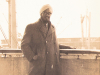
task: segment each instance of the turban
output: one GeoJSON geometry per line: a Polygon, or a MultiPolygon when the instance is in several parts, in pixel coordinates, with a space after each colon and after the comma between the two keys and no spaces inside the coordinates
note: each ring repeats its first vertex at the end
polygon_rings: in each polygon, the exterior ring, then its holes
{"type": "Polygon", "coordinates": [[[48,4],[44,5],[40,10],[40,14],[44,11],[49,8],[51,13],[53,12],[53,11],[52,7],[48,4]]]}

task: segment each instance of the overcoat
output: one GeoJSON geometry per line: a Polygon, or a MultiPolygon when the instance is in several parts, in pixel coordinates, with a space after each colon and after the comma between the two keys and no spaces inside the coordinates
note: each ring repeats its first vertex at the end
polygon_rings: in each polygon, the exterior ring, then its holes
{"type": "Polygon", "coordinates": [[[49,24],[50,26],[47,34],[46,35],[46,31],[44,27],[43,28],[44,23],[43,23],[40,18],[38,21],[32,24],[27,25],[25,31],[23,38],[21,42],[21,49],[25,57],[26,57],[30,64],[29,69],[29,74],[27,75],[60,75],[59,60],[59,45],[58,45],[55,31],[55,27],[50,23],[49,24]],[[39,57],[35,60],[32,58],[36,55],[39,57]]]}

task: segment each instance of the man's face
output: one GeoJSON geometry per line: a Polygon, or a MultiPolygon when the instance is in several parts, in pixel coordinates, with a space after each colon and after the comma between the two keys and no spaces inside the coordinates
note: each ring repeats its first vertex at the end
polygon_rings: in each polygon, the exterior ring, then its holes
{"type": "Polygon", "coordinates": [[[45,22],[51,21],[50,20],[50,18],[52,13],[51,13],[50,9],[46,9],[46,10],[42,12],[41,17],[45,22]]]}

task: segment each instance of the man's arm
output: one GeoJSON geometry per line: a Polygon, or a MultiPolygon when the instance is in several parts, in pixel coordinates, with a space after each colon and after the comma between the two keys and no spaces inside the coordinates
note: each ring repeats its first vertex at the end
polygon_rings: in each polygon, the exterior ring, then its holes
{"type": "Polygon", "coordinates": [[[31,38],[32,40],[31,36],[32,37],[31,27],[32,29],[31,25],[28,25],[25,30],[25,32],[23,38],[21,42],[21,49],[24,55],[27,59],[28,61],[32,61],[32,60],[34,56],[35,55],[31,49],[30,42],[31,44],[31,38]]]}

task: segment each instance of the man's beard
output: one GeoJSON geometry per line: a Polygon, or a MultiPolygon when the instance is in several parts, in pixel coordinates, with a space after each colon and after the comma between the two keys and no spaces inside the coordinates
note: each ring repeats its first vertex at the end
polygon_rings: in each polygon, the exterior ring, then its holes
{"type": "Polygon", "coordinates": [[[44,18],[46,19],[42,18],[43,22],[47,23],[50,22],[50,18],[48,19],[44,18]]]}

